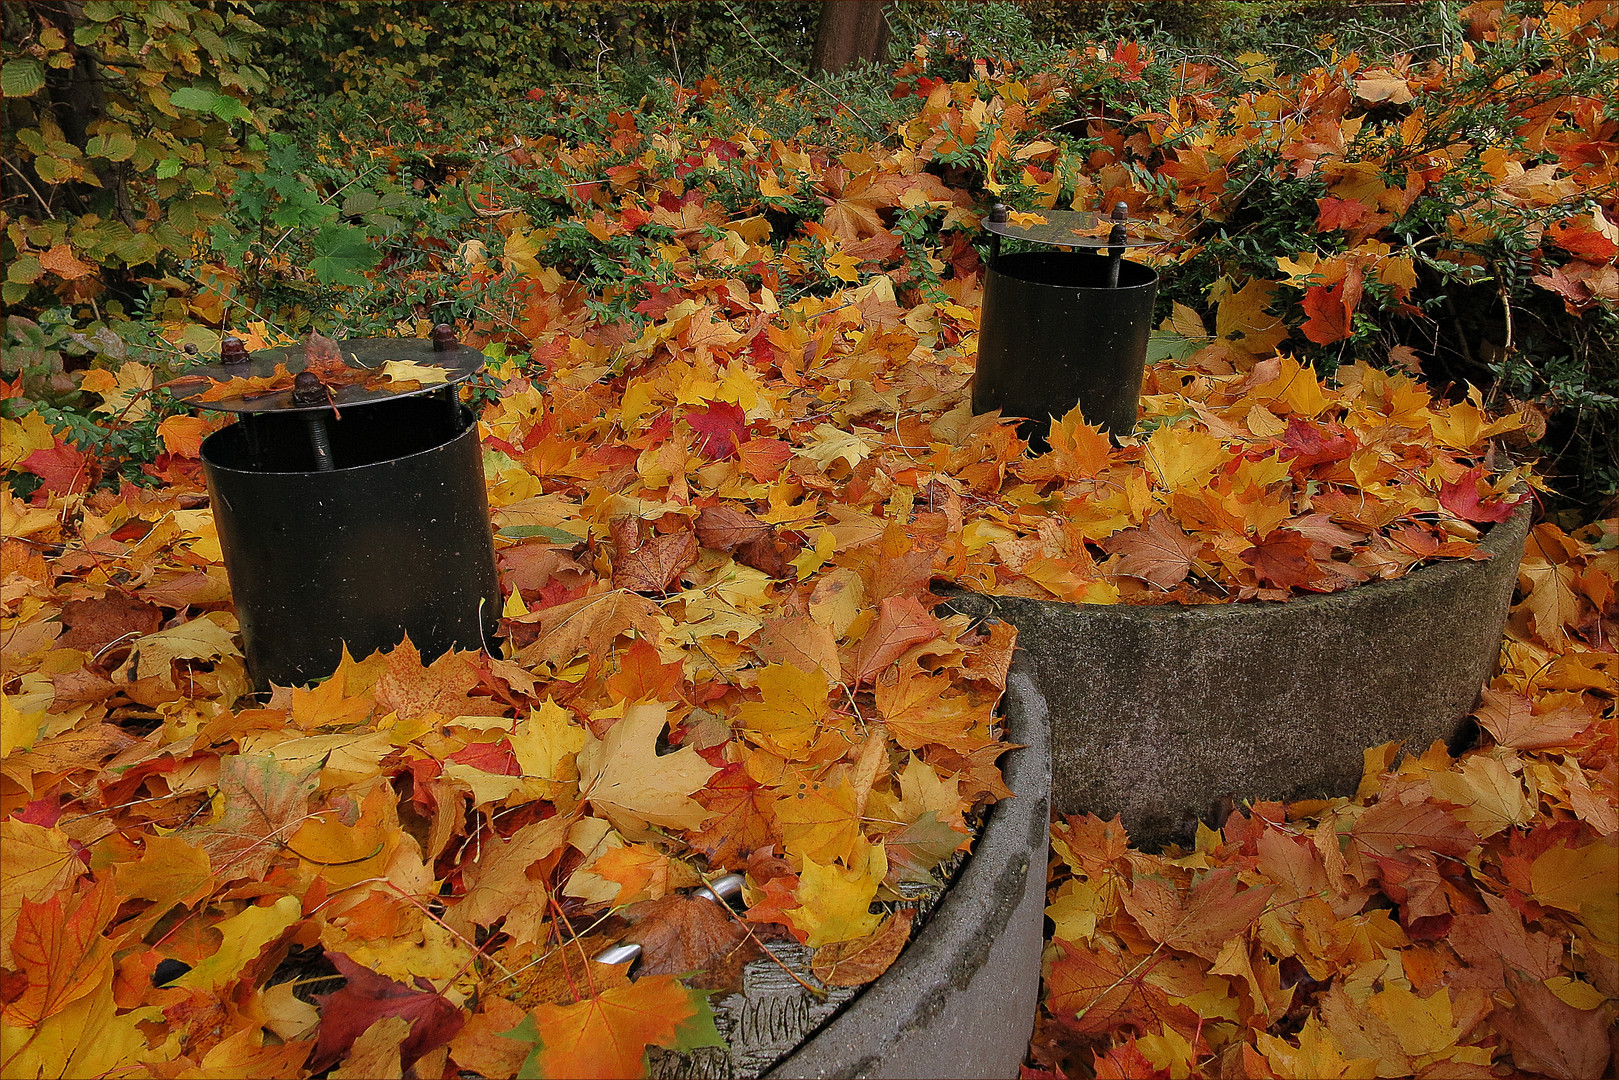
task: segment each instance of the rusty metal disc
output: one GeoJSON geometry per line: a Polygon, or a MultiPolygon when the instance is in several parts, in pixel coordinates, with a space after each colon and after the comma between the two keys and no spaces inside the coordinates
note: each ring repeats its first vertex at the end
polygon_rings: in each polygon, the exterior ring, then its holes
{"type": "MultiPolygon", "coordinates": [[[[987,231],[1000,236],[1043,245],[1093,249],[1150,247],[1169,242],[1168,236],[1150,235],[1158,231],[1152,223],[1136,220],[1126,221],[1127,234],[1123,244],[1110,243],[1108,238],[1115,221],[1100,213],[1062,210],[1040,210],[1031,212],[1046,220],[1024,225],[1015,224],[1012,220],[998,221],[988,214],[982,223],[987,231]]],[[[1012,216],[1022,216],[1015,210],[1012,216]]]]}
{"type": "Polygon", "coordinates": [[[353,368],[374,369],[396,360],[445,368],[447,382],[425,383],[414,389],[367,388],[357,385],[334,387],[329,398],[309,404],[295,402],[293,389],[249,396],[206,401],[194,400],[215,385],[205,379],[223,382],[242,377],[272,377],[278,364],[294,375],[305,369],[305,351],[300,344],[250,352],[246,362],[206,364],[193,367],[170,386],[176,398],[197,408],[239,413],[293,412],[346,407],[433,393],[466,381],[483,368],[486,358],[481,351],[463,344],[448,341],[443,348],[430,339],[392,338],[348,338],[335,341],[341,356],[353,368]],[[196,378],[195,386],[187,381],[196,378]]]}

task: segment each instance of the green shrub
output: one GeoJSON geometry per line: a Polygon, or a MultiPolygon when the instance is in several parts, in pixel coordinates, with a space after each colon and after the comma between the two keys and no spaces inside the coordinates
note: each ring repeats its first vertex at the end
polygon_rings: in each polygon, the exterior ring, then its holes
{"type": "Polygon", "coordinates": [[[268,113],[253,102],[265,85],[263,71],[249,62],[249,41],[259,28],[235,5],[166,2],[61,4],[26,0],[0,5],[5,25],[0,84],[5,96],[3,208],[0,212],[0,259],[8,265],[0,296],[15,310],[32,313],[65,301],[116,315],[142,294],[142,278],[156,279],[193,250],[223,214],[233,178],[259,167],[263,158],[247,146],[247,135],[267,130],[268,113]]]}

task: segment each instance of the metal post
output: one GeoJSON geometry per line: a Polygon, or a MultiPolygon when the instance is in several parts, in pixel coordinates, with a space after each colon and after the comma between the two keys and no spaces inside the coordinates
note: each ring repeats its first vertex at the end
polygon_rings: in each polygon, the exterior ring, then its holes
{"type": "MultiPolygon", "coordinates": [[[[1005,224],[1009,219],[1009,207],[1002,203],[995,203],[990,212],[989,221],[995,224],[1005,224]]],[[[999,233],[991,231],[990,236],[990,256],[989,265],[993,268],[999,260],[1000,255],[1001,237],[999,233]]]]}
{"type": "MultiPolygon", "coordinates": [[[[325,410],[305,412],[305,421],[317,470],[322,472],[335,471],[335,466],[329,436],[326,426],[325,410]]],[[[326,387],[313,372],[303,371],[295,375],[292,399],[293,405],[307,405],[330,401],[330,395],[326,387]]]]}
{"type": "Polygon", "coordinates": [[[1117,288],[1119,284],[1120,268],[1127,238],[1126,225],[1128,218],[1128,206],[1126,202],[1118,201],[1113,209],[1111,219],[1114,223],[1109,236],[1109,252],[1110,264],[1108,269],[1107,288],[1117,288]]]}

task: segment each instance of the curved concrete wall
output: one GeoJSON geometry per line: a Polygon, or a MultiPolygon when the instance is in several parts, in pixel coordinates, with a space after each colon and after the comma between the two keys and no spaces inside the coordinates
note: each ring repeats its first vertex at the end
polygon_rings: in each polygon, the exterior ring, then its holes
{"type": "Polygon", "coordinates": [[[996,615],[1018,626],[1019,663],[1052,710],[1053,807],[1061,813],[1121,814],[1134,843],[1151,845],[1189,840],[1196,821],[1220,798],[1285,800],[1354,794],[1367,748],[1398,739],[1416,751],[1453,736],[1494,669],[1528,526],[1528,507],[1486,535],[1487,562],[1439,562],[1398,579],[1286,602],[1195,606],[1090,606],[949,592],[948,607],[977,616],[996,615]]]}
{"type": "Polygon", "coordinates": [[[772,1078],[827,1077],[1016,1077],[1027,1052],[1038,999],[1048,848],[1050,764],[1049,724],[1040,694],[1027,673],[1014,672],[1008,679],[1005,713],[1009,740],[1024,747],[1003,757],[1004,778],[1016,797],[994,804],[970,858],[926,924],[893,966],[767,1075],[772,1078]]]}

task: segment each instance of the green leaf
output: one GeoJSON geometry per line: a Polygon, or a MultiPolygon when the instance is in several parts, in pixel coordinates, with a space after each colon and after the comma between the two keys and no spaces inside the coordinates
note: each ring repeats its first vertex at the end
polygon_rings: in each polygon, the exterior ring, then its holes
{"type": "Polygon", "coordinates": [[[118,17],[120,13],[119,9],[120,5],[109,0],[89,0],[83,6],[83,13],[85,17],[94,22],[105,22],[110,21],[118,17]]]}
{"type": "Polygon", "coordinates": [[[1204,342],[1185,337],[1172,331],[1155,330],[1150,333],[1146,357],[1147,363],[1155,363],[1166,359],[1183,360],[1191,356],[1204,346],[1204,342]]]}
{"type": "Polygon", "coordinates": [[[213,114],[220,119],[225,121],[238,120],[250,120],[252,114],[240,100],[232,96],[220,93],[211,107],[213,114]]]}
{"type": "Polygon", "coordinates": [[[39,278],[43,273],[43,269],[38,257],[31,255],[23,255],[16,258],[7,270],[6,281],[30,284],[39,278]]]}
{"type": "Polygon", "coordinates": [[[103,158],[112,161],[125,161],[135,154],[136,144],[134,139],[128,132],[115,132],[113,133],[94,136],[87,141],[85,151],[88,155],[103,158]]]}
{"type": "Polygon", "coordinates": [[[508,1038],[530,1044],[531,1048],[530,1053],[516,1074],[517,1080],[539,1080],[538,1062],[543,1048],[543,1041],[532,1014],[526,1014],[521,1022],[510,1030],[498,1033],[502,1037],[508,1038]]]}
{"type": "Polygon", "coordinates": [[[0,69],[0,92],[7,98],[22,98],[32,96],[45,86],[45,71],[43,63],[37,59],[24,57],[8,60],[0,69]]]}
{"type": "Polygon", "coordinates": [[[719,1034],[715,1025],[714,1015],[708,1001],[708,991],[691,989],[691,999],[696,1012],[677,1028],[675,1045],[669,1048],[685,1054],[702,1047],[726,1047],[726,1042],[719,1034]]]}
{"type": "Polygon", "coordinates": [[[155,174],[158,179],[167,179],[178,175],[182,167],[182,162],[174,158],[168,158],[157,162],[155,174]]]}
{"type": "Polygon", "coordinates": [[[314,239],[315,258],[310,262],[310,269],[321,284],[363,285],[364,281],[361,272],[375,265],[382,257],[368,241],[363,230],[351,226],[329,225],[321,229],[314,239]]]}
{"type": "Polygon", "coordinates": [[[220,95],[211,91],[195,87],[183,87],[172,92],[169,99],[171,104],[177,107],[203,112],[213,112],[220,95]]]}
{"type": "Polygon", "coordinates": [[[585,542],[585,538],[577,536],[559,528],[548,526],[531,526],[509,526],[499,529],[496,535],[506,538],[519,539],[542,537],[556,543],[574,545],[585,542]]]}

